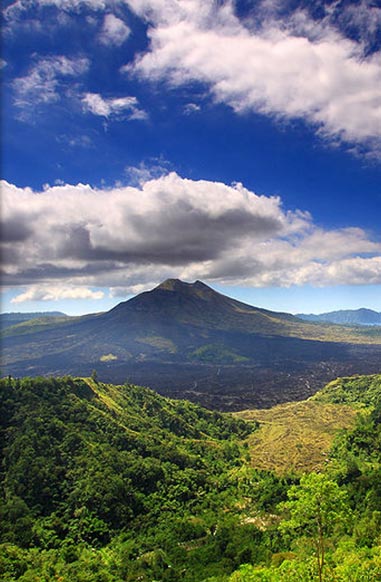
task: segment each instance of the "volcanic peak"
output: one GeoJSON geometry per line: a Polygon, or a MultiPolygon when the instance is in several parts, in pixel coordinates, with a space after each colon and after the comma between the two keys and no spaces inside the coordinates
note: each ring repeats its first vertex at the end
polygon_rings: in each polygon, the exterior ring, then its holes
{"type": "Polygon", "coordinates": [[[179,292],[183,291],[187,292],[195,290],[213,290],[200,280],[196,280],[195,282],[191,283],[185,282],[179,279],[173,278],[168,278],[155,288],[159,290],[171,291],[175,291],[179,292]]]}

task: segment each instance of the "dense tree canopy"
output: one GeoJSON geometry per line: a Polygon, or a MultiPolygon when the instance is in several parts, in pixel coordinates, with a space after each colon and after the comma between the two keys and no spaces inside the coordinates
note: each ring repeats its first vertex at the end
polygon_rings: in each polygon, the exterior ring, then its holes
{"type": "MultiPolygon", "coordinates": [[[[381,480],[381,412],[373,379],[368,384],[372,394],[368,408],[363,408],[355,427],[339,435],[331,451],[326,470],[318,474],[280,476],[253,468],[245,439],[258,425],[207,410],[185,401],[171,401],[147,389],[130,385],[116,386],[102,384],[95,379],[66,378],[6,379],[0,381],[0,442],[2,462],[0,472],[0,578],[6,582],[56,581],[65,582],[175,581],[194,582],[311,582],[319,579],[328,582],[375,582],[381,578],[381,480]]],[[[366,399],[364,379],[360,379],[362,389],[352,385],[366,399]]]]}

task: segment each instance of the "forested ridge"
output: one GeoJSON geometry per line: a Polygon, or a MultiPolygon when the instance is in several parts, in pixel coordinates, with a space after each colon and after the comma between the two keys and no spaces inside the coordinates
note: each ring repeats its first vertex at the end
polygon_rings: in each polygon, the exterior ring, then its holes
{"type": "Polygon", "coordinates": [[[249,438],[257,429],[257,423],[211,411],[185,401],[173,401],[142,387],[106,385],[93,379],[67,378],[2,379],[0,385],[1,506],[0,511],[0,578],[5,581],[117,582],[122,581],[248,582],[265,581],[375,581],[381,579],[381,376],[340,379],[323,390],[315,400],[359,407],[356,425],[339,433],[327,458],[325,470],[318,473],[277,475],[251,466],[249,438]]]}

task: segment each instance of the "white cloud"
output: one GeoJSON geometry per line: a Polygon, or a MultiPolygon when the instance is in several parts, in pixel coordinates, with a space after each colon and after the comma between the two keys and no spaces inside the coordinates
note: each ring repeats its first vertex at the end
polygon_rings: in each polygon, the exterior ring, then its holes
{"type": "Polygon", "coordinates": [[[310,285],[317,287],[340,285],[364,285],[381,284],[381,243],[370,240],[362,230],[349,228],[336,231],[324,231],[312,227],[310,232],[296,239],[274,239],[258,245],[255,254],[250,254],[250,247],[243,247],[232,253],[228,262],[216,261],[210,266],[211,272],[220,282],[234,284],[238,280],[240,284],[256,287],[284,287],[310,285]]]}
{"type": "Polygon", "coordinates": [[[144,79],[165,80],[173,86],[196,82],[206,83],[215,101],[231,106],[237,113],[253,111],[282,118],[302,118],[313,124],[322,134],[351,142],[371,143],[381,139],[381,53],[376,53],[366,56],[363,45],[346,38],[325,21],[317,23],[300,10],[286,21],[265,20],[260,28],[241,22],[235,14],[233,2],[218,3],[195,0],[167,2],[163,0],[129,0],[129,5],[141,17],[149,22],[150,49],[138,57],[133,65],[125,66],[125,72],[133,71],[144,79]]]}
{"type": "Polygon", "coordinates": [[[195,103],[191,102],[189,103],[187,103],[184,108],[184,112],[186,115],[190,115],[194,113],[196,113],[201,110],[201,106],[195,103]]]}
{"type": "Polygon", "coordinates": [[[57,101],[61,98],[61,90],[66,78],[77,78],[84,74],[89,68],[89,60],[86,58],[70,58],[63,56],[56,56],[52,57],[40,58],[29,70],[25,76],[14,79],[13,84],[13,88],[15,92],[15,104],[19,107],[26,110],[40,103],[49,103],[57,101]]]}
{"type": "Polygon", "coordinates": [[[24,120],[33,119],[36,106],[43,104],[47,105],[59,101],[64,97],[74,102],[79,100],[82,105],[83,111],[106,118],[137,120],[147,120],[147,114],[139,105],[137,98],[133,96],[115,97],[103,97],[97,93],[88,93],[80,94],[78,88],[78,78],[88,71],[90,64],[89,59],[83,57],[79,58],[70,58],[63,56],[55,56],[38,59],[25,76],[13,79],[14,101],[21,112],[20,118],[24,120]]]}
{"type": "Polygon", "coordinates": [[[114,46],[121,46],[127,39],[131,32],[129,28],[122,20],[118,18],[113,14],[110,13],[105,15],[103,25],[102,31],[99,38],[101,43],[105,45],[114,46]]]}
{"type": "Polygon", "coordinates": [[[61,140],[65,141],[72,147],[90,148],[93,147],[93,143],[90,137],[86,135],[76,135],[71,137],[65,136],[61,140]]]}
{"type": "Polygon", "coordinates": [[[253,282],[247,279],[246,284],[252,284],[257,287],[266,286],[274,286],[311,285],[317,287],[321,287],[343,285],[381,285],[381,256],[367,258],[359,257],[346,258],[329,262],[312,261],[294,266],[291,265],[278,271],[263,273],[261,277],[253,282]]]}
{"type": "Polygon", "coordinates": [[[86,93],[81,100],[85,111],[87,111],[95,115],[107,118],[111,117],[126,116],[130,119],[142,120],[147,118],[147,114],[138,106],[138,100],[133,96],[129,96],[114,98],[103,98],[100,94],[92,93],[86,93]]]}
{"type": "Polygon", "coordinates": [[[172,173],[165,176],[153,178],[135,187],[115,187],[111,189],[95,189],[85,184],[48,186],[40,193],[3,182],[3,283],[9,286],[46,286],[60,289],[110,287],[114,295],[148,287],[170,276],[187,280],[202,279],[212,282],[263,287],[268,286],[358,284],[381,284],[381,244],[359,227],[329,230],[317,227],[308,212],[286,211],[278,197],[258,196],[240,184],[228,185],[204,180],[192,181],[172,173]]]}
{"type": "Polygon", "coordinates": [[[24,292],[14,297],[10,302],[16,304],[28,301],[55,301],[71,299],[85,299],[98,300],[104,298],[104,292],[100,291],[96,291],[83,287],[64,288],[60,286],[49,286],[47,287],[31,286],[24,292]]]}
{"type": "Polygon", "coordinates": [[[8,5],[4,10],[4,16],[9,21],[15,21],[23,14],[27,11],[35,9],[37,7],[48,7],[52,6],[68,12],[79,12],[84,7],[85,7],[94,11],[103,11],[113,2],[118,3],[114,0],[39,0],[18,0],[8,5]]]}
{"type": "Polygon", "coordinates": [[[330,19],[339,23],[345,30],[349,29],[357,34],[365,44],[377,42],[377,36],[381,30],[381,7],[377,1],[371,0],[362,0],[353,4],[348,4],[340,0],[334,4],[330,12],[330,19]]]}
{"type": "Polygon", "coordinates": [[[150,163],[142,162],[137,166],[127,166],[125,169],[125,174],[127,177],[129,184],[133,186],[144,186],[145,183],[153,179],[157,179],[170,173],[171,169],[171,163],[162,157],[157,158],[153,157],[148,160],[150,163]]]}
{"type": "MultiPolygon", "coordinates": [[[[324,138],[359,145],[355,151],[365,147],[376,156],[381,152],[381,53],[373,48],[380,32],[381,8],[371,0],[362,0],[354,5],[339,0],[324,7],[326,15],[319,21],[313,19],[306,10],[293,10],[277,0],[264,0],[243,20],[237,16],[233,0],[222,2],[207,0],[17,0],[5,9],[6,19],[15,21],[31,9],[55,6],[64,15],[84,9],[103,13],[103,29],[98,39],[106,45],[120,46],[129,36],[129,27],[115,13],[116,7],[127,6],[148,23],[149,48],[122,69],[152,81],[165,81],[172,87],[198,82],[205,85],[213,99],[230,107],[237,113],[254,112],[280,119],[301,119],[307,121],[324,138]],[[358,42],[345,35],[347,30],[358,36],[358,42]]],[[[34,92],[40,102],[51,102],[59,98],[57,75],[36,68],[29,75],[16,81],[18,105],[24,105],[31,86],[41,89],[34,92]]],[[[92,103],[87,110],[100,111],[101,105],[92,103]]],[[[133,115],[139,118],[147,115],[138,108],[133,115]]],[[[102,110],[115,107],[108,98],[102,110]]],[[[193,110],[186,106],[185,114],[193,110]]]]}

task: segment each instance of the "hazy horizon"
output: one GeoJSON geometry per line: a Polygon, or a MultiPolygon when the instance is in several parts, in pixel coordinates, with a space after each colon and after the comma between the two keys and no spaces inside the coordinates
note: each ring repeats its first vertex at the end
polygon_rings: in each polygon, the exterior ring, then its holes
{"type": "MultiPolygon", "coordinates": [[[[351,288],[343,289],[332,289],[328,301],[324,303],[324,297],[327,293],[327,289],[320,289],[322,298],[320,304],[316,297],[313,305],[303,300],[304,289],[282,289],[281,293],[276,289],[247,289],[225,288],[211,284],[207,284],[212,288],[223,294],[253,306],[273,311],[293,313],[318,314],[345,309],[354,310],[362,308],[371,309],[375,311],[380,311],[378,307],[378,296],[375,291],[373,299],[374,306],[360,304],[364,294],[363,289],[357,304],[353,302],[353,292],[351,288]],[[323,308],[325,305],[335,305],[331,308],[323,308]],[[297,305],[306,307],[303,309],[297,309],[297,305]],[[287,307],[293,305],[293,310],[287,307]]],[[[140,293],[135,293],[122,298],[108,298],[100,301],[105,307],[98,309],[99,301],[93,302],[88,300],[76,301],[74,306],[68,301],[55,302],[56,307],[49,309],[40,309],[41,303],[35,303],[36,309],[27,309],[22,305],[7,303],[8,308],[2,308],[1,313],[24,313],[41,311],[59,311],[72,316],[108,311],[121,302],[126,301],[140,293]],[[90,305],[96,308],[91,310],[90,305]]],[[[372,293],[376,289],[369,287],[369,304],[372,300],[372,293]]],[[[148,288],[143,291],[148,291],[152,288],[148,288]]]]}

